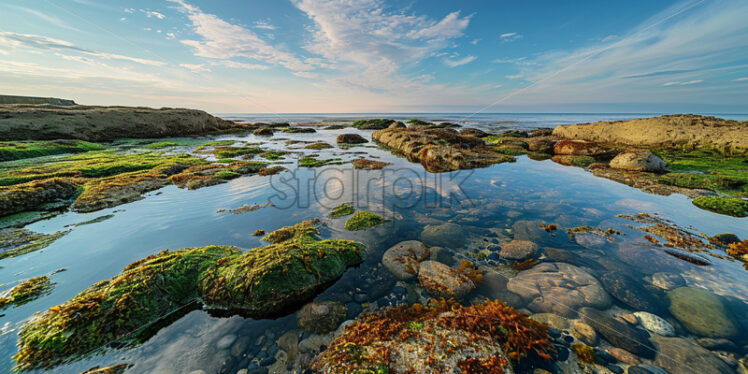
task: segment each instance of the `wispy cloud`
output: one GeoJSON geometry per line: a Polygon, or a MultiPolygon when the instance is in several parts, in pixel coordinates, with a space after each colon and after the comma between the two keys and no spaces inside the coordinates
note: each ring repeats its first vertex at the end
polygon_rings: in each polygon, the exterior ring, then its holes
{"type": "Polygon", "coordinates": [[[254,28],[260,29],[271,30],[276,30],[276,27],[266,20],[262,20],[260,21],[256,21],[254,24],[254,28]]]}
{"type": "Polygon", "coordinates": [[[451,67],[455,67],[467,64],[477,59],[476,58],[475,56],[467,56],[463,58],[461,58],[456,60],[444,59],[444,63],[448,66],[451,67]]]}
{"type": "Polygon", "coordinates": [[[308,51],[321,57],[327,67],[333,68],[343,74],[332,78],[329,82],[336,85],[376,92],[386,92],[408,88],[422,87],[424,83],[414,78],[409,78],[401,73],[402,66],[416,63],[451,45],[449,40],[462,36],[470,21],[471,16],[461,16],[459,10],[450,13],[440,20],[421,15],[409,14],[402,10],[388,8],[382,0],[363,0],[352,3],[345,0],[292,0],[293,4],[307,15],[314,23],[311,40],[305,47],[308,51]]]}
{"type": "Polygon", "coordinates": [[[141,9],[141,13],[142,12],[149,18],[165,19],[166,17],[165,15],[159,12],[141,9]]]}
{"type": "Polygon", "coordinates": [[[663,86],[673,86],[678,85],[682,86],[687,85],[691,85],[701,83],[704,81],[702,80],[693,80],[689,81],[682,82],[678,81],[673,81],[664,83],[663,86]]]}
{"type": "Polygon", "coordinates": [[[186,14],[194,31],[202,39],[198,40],[186,39],[180,41],[186,45],[192,47],[196,56],[212,59],[226,60],[237,57],[241,57],[261,61],[275,65],[280,65],[292,71],[307,71],[312,69],[313,67],[305,63],[289,52],[283,51],[262,40],[256,33],[241,26],[230,23],[212,14],[205,13],[199,8],[189,4],[182,0],[168,0],[179,5],[179,10],[186,14]]]}
{"type": "Polygon", "coordinates": [[[194,73],[198,73],[208,72],[212,71],[203,64],[181,64],[178,66],[180,66],[193,72],[194,73]]]}
{"type": "Polygon", "coordinates": [[[522,35],[515,32],[510,32],[508,33],[504,33],[499,36],[502,42],[511,42],[519,39],[522,38],[522,35]]]}
{"type": "Polygon", "coordinates": [[[738,82],[748,81],[748,77],[741,77],[739,78],[738,78],[733,81],[738,82]]]}

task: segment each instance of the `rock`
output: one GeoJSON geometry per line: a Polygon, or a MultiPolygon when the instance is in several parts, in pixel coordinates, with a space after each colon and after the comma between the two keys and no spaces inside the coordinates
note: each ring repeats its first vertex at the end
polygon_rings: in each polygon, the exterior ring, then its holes
{"type": "Polygon", "coordinates": [[[304,305],[297,313],[297,322],[299,327],[303,330],[312,333],[323,334],[335,330],[345,319],[347,314],[347,310],[346,306],[339,302],[333,301],[325,302],[314,302],[304,305]]]}
{"type": "MultiPolygon", "coordinates": [[[[126,371],[131,365],[127,364],[119,364],[102,368],[97,366],[80,373],[81,374],[120,374],[126,371]]],[[[199,371],[203,373],[203,371],[199,371]]]]}
{"type": "Polygon", "coordinates": [[[584,321],[594,328],[599,334],[614,346],[624,349],[632,353],[645,358],[654,358],[656,350],[649,340],[649,335],[646,331],[634,327],[624,322],[619,321],[596,309],[586,307],[581,309],[579,313],[584,319],[584,321]]]}
{"type": "Polygon", "coordinates": [[[418,272],[418,278],[420,286],[432,295],[439,297],[450,297],[461,298],[471,292],[475,289],[475,283],[467,276],[458,272],[458,270],[438,262],[434,261],[425,261],[420,264],[418,272]]]}
{"type": "Polygon", "coordinates": [[[403,280],[410,279],[416,276],[418,269],[418,261],[421,261],[429,255],[429,250],[422,242],[415,240],[409,240],[400,242],[386,250],[382,258],[382,264],[397,278],[403,280]]]}
{"type": "Polygon", "coordinates": [[[398,121],[390,124],[387,128],[392,129],[404,129],[408,127],[402,122],[398,121]]]}
{"type": "Polygon", "coordinates": [[[552,135],[553,129],[549,128],[539,128],[537,129],[532,131],[529,135],[531,137],[535,137],[548,136],[552,135]]]}
{"type": "Polygon", "coordinates": [[[549,312],[572,318],[576,316],[578,309],[585,306],[593,306],[599,308],[607,308],[611,302],[610,298],[598,281],[590,274],[578,267],[564,263],[556,263],[542,263],[520,273],[515,277],[510,279],[507,285],[508,290],[518,294],[524,301],[528,303],[527,307],[534,312],[549,312]]]}
{"type": "Polygon", "coordinates": [[[624,321],[632,325],[637,325],[639,322],[637,318],[634,314],[628,313],[624,313],[626,314],[621,314],[616,317],[619,318],[624,321]]]}
{"type": "Polygon", "coordinates": [[[373,130],[384,129],[392,126],[397,124],[399,122],[389,119],[365,119],[361,120],[357,120],[353,122],[352,126],[359,129],[366,130],[373,130]]]}
{"type": "Polygon", "coordinates": [[[719,297],[703,289],[688,287],[681,287],[669,291],[667,295],[670,302],[670,313],[691,332],[699,336],[720,338],[722,337],[727,338],[738,335],[738,330],[732,319],[731,315],[722,301],[719,297]]]}
{"type": "Polygon", "coordinates": [[[500,252],[500,257],[508,260],[519,261],[523,261],[535,257],[538,252],[538,245],[530,241],[514,240],[513,241],[503,246],[500,252]]]}
{"type": "Polygon", "coordinates": [[[651,292],[644,288],[634,279],[620,271],[604,273],[600,278],[600,281],[607,292],[619,301],[629,306],[635,310],[642,310],[654,313],[660,313],[662,309],[659,304],[658,300],[651,296],[651,292]]]}
{"type": "Polygon", "coordinates": [[[310,352],[315,354],[319,352],[322,347],[329,345],[333,338],[332,334],[321,335],[313,334],[299,342],[298,347],[300,352],[305,353],[310,352]]]}
{"type": "Polygon", "coordinates": [[[723,361],[714,354],[691,341],[683,338],[654,336],[652,339],[659,347],[659,352],[653,362],[654,364],[663,368],[672,374],[679,373],[722,374],[733,373],[735,372],[723,361]]]}
{"type": "Polygon", "coordinates": [[[247,126],[215,117],[201,110],[164,108],[156,109],[139,107],[69,106],[39,105],[14,105],[0,107],[4,114],[0,120],[0,140],[32,140],[77,139],[96,142],[127,138],[156,138],[195,135],[234,129],[242,129],[247,126]]]}
{"type": "Polygon", "coordinates": [[[644,364],[635,366],[629,367],[626,374],[671,374],[660,368],[652,365],[644,364]]]}
{"type": "Polygon", "coordinates": [[[336,140],[338,144],[359,144],[366,143],[369,141],[368,140],[357,134],[339,134],[336,140]]]}
{"type": "Polygon", "coordinates": [[[261,128],[254,130],[253,134],[259,136],[271,136],[275,133],[274,132],[272,128],[263,127],[265,128],[261,128]]]}
{"type": "Polygon", "coordinates": [[[263,239],[273,244],[245,251],[229,246],[208,246],[161,252],[131,264],[121,273],[108,280],[101,281],[83,291],[70,301],[50,309],[24,325],[19,335],[19,367],[32,368],[71,358],[98,348],[101,340],[94,338],[108,334],[108,341],[128,344],[133,337],[128,332],[152,326],[177,308],[205,308],[217,314],[233,311],[254,318],[277,316],[312,298],[340,277],[348,267],[359,264],[364,260],[365,248],[361,243],[338,239],[319,240],[318,220],[310,220],[272,232],[263,239]],[[65,349],[50,350],[52,341],[64,344],[65,349]]]}
{"type": "Polygon", "coordinates": [[[647,149],[642,149],[628,148],[612,159],[609,164],[611,168],[634,171],[659,172],[664,172],[666,165],[665,161],[647,149]]]}
{"type": "Polygon", "coordinates": [[[668,322],[662,318],[654,314],[643,311],[633,313],[636,317],[638,321],[643,327],[649,331],[662,336],[670,337],[675,335],[675,330],[673,326],[668,322]]]}
{"type": "Polygon", "coordinates": [[[463,128],[458,131],[460,135],[472,136],[481,138],[491,135],[481,130],[473,128],[463,128]]]}
{"type": "Polygon", "coordinates": [[[502,154],[487,147],[481,138],[457,134],[453,129],[437,128],[426,129],[422,128],[409,128],[403,129],[389,128],[376,131],[372,134],[373,139],[382,144],[398,151],[412,162],[420,162],[427,171],[434,173],[488,166],[495,163],[516,161],[514,157],[502,154]]]}
{"type": "Polygon", "coordinates": [[[714,117],[687,114],[683,115],[666,115],[658,117],[636,119],[628,121],[605,121],[586,124],[559,126],[554,129],[553,135],[570,139],[583,139],[596,142],[624,144],[634,146],[645,146],[666,144],[685,144],[718,148],[724,147],[742,149],[748,148],[748,129],[742,121],[728,120],[714,117]]]}
{"type": "Polygon", "coordinates": [[[234,357],[238,357],[247,350],[250,342],[250,338],[246,335],[238,338],[230,348],[230,354],[234,357]]]}
{"type": "Polygon", "coordinates": [[[461,226],[457,224],[448,222],[438,225],[427,225],[421,233],[421,241],[430,247],[433,246],[439,246],[454,249],[463,247],[465,244],[465,233],[461,226]]]}
{"type": "Polygon", "coordinates": [[[582,140],[571,140],[565,139],[555,143],[554,148],[554,154],[559,155],[589,156],[595,156],[605,154],[610,150],[596,143],[582,140]]]}
{"type": "Polygon", "coordinates": [[[740,353],[741,351],[736,344],[731,341],[727,339],[721,338],[716,339],[714,338],[698,338],[697,342],[700,346],[713,351],[724,351],[740,353]]]}
{"type": "Polygon", "coordinates": [[[670,290],[676,288],[685,286],[686,282],[680,274],[659,272],[652,275],[651,278],[652,284],[655,286],[665,290],[670,290]]]}
{"type": "Polygon", "coordinates": [[[714,236],[710,238],[710,241],[715,241],[724,245],[729,245],[735,243],[739,243],[740,239],[734,234],[730,233],[722,233],[714,236]]]}
{"type": "Polygon", "coordinates": [[[513,237],[516,240],[521,240],[534,242],[543,244],[545,239],[548,235],[548,233],[540,227],[540,221],[532,220],[518,220],[512,225],[513,237]]]}
{"type": "Polygon", "coordinates": [[[629,352],[623,349],[615,347],[611,347],[613,348],[608,349],[608,353],[612,355],[617,361],[630,365],[635,365],[639,364],[640,360],[636,356],[629,352]]]}
{"type": "Polygon", "coordinates": [[[553,140],[546,138],[528,138],[523,140],[527,145],[528,150],[535,152],[543,153],[548,154],[552,154],[556,141],[557,140],[553,140]]]}
{"type": "Polygon", "coordinates": [[[286,352],[287,358],[287,362],[294,362],[297,356],[299,351],[298,344],[298,339],[297,332],[292,330],[287,332],[279,337],[276,343],[278,347],[286,352]]]}
{"type": "Polygon", "coordinates": [[[575,323],[573,327],[572,334],[578,339],[584,343],[591,346],[595,346],[598,339],[597,334],[594,329],[589,325],[580,321],[575,323]]]}
{"type": "Polygon", "coordinates": [[[531,319],[548,325],[553,328],[564,331],[568,330],[572,327],[570,321],[566,318],[553,313],[537,313],[530,315],[531,319]]]}
{"type": "Polygon", "coordinates": [[[456,261],[454,258],[454,252],[450,249],[442,247],[435,246],[429,248],[430,256],[429,254],[429,259],[443,263],[449,266],[453,266],[456,261]]]}

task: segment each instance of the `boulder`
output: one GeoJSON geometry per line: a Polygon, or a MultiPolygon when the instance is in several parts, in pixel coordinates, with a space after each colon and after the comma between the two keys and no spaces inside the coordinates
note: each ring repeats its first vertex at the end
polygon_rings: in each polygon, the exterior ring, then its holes
{"type": "Polygon", "coordinates": [[[429,260],[421,263],[418,272],[418,278],[420,286],[430,294],[437,297],[453,298],[461,298],[473,291],[475,288],[475,283],[467,275],[463,274],[457,269],[448,266],[438,262],[429,260]]]}
{"type": "Polygon", "coordinates": [[[538,245],[530,241],[514,240],[502,247],[499,256],[504,259],[516,261],[523,261],[535,257],[538,253],[538,245]]]}
{"type": "Polygon", "coordinates": [[[610,161],[610,168],[635,171],[658,172],[664,172],[666,165],[665,161],[647,149],[641,149],[629,148],[620,153],[610,161]]]}
{"type": "Polygon", "coordinates": [[[721,299],[712,293],[702,289],[690,287],[680,287],[668,292],[667,296],[670,301],[670,313],[691,332],[699,336],[719,338],[723,337],[727,338],[738,335],[738,329],[733,321],[732,316],[721,299]]]}
{"type": "Polygon", "coordinates": [[[459,134],[462,135],[478,137],[480,138],[485,137],[491,135],[481,130],[473,128],[464,128],[459,130],[459,134]]]}
{"type": "Polygon", "coordinates": [[[675,336],[675,330],[673,326],[668,322],[662,318],[657,315],[642,311],[632,313],[635,315],[638,321],[644,328],[653,333],[663,336],[675,336]]]}
{"type": "Polygon", "coordinates": [[[510,279],[507,285],[507,289],[519,295],[524,301],[528,303],[527,307],[534,312],[549,312],[558,314],[565,317],[572,318],[576,317],[578,308],[589,306],[600,308],[606,308],[612,303],[610,298],[596,278],[581,268],[565,263],[559,262],[555,263],[542,263],[520,273],[515,277],[510,279]]]}
{"type": "Polygon", "coordinates": [[[346,318],[347,310],[346,306],[339,302],[333,301],[325,302],[314,302],[304,305],[297,313],[297,322],[299,327],[303,330],[312,333],[321,334],[325,334],[336,329],[346,318]]]}
{"type": "Polygon", "coordinates": [[[366,143],[369,141],[368,140],[357,134],[339,134],[336,140],[338,144],[359,144],[366,143]]]}
{"type": "Polygon", "coordinates": [[[638,282],[626,274],[620,271],[604,273],[600,278],[601,283],[608,293],[621,302],[629,306],[635,310],[641,310],[656,313],[661,313],[662,309],[658,300],[652,296],[651,291],[647,290],[638,282]]]}
{"type": "Polygon", "coordinates": [[[632,326],[624,322],[619,321],[596,309],[585,307],[578,312],[584,319],[584,321],[594,328],[599,334],[614,346],[624,349],[632,353],[645,358],[651,359],[655,357],[656,350],[649,340],[650,335],[644,330],[632,326]]]}
{"type": "Polygon", "coordinates": [[[429,250],[422,242],[415,240],[409,240],[400,242],[391,247],[383,253],[382,263],[392,274],[399,279],[404,280],[410,279],[416,276],[418,269],[418,261],[422,261],[429,254],[429,250]]]}
{"type": "Polygon", "coordinates": [[[659,288],[666,290],[670,290],[676,288],[685,286],[686,282],[680,274],[672,273],[659,272],[651,275],[651,281],[653,285],[659,288]]]}
{"type": "Polygon", "coordinates": [[[429,246],[438,246],[455,249],[463,247],[465,244],[465,233],[463,229],[460,225],[453,223],[448,222],[438,225],[427,225],[420,234],[422,242],[429,246]]]}
{"type": "Polygon", "coordinates": [[[591,346],[596,346],[598,338],[596,331],[589,324],[579,321],[573,325],[573,329],[572,334],[578,339],[584,343],[591,346]]]}
{"type": "Polygon", "coordinates": [[[653,363],[665,369],[671,374],[680,373],[722,374],[735,373],[722,359],[690,340],[676,337],[663,337],[655,335],[652,339],[658,346],[659,351],[653,363]]]}

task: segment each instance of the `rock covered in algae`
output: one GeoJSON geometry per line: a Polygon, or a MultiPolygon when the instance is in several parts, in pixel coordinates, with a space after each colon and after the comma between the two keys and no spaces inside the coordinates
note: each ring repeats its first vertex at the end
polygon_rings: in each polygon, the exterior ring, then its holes
{"type": "Polygon", "coordinates": [[[98,283],[85,290],[66,303],[51,308],[25,325],[19,335],[19,352],[14,356],[19,368],[51,367],[67,359],[87,354],[111,342],[137,342],[148,338],[160,321],[204,304],[207,308],[226,313],[236,313],[257,318],[285,313],[291,308],[304,302],[342,275],[345,269],[363,261],[364,245],[348,240],[318,240],[317,220],[309,220],[271,233],[265,238],[273,244],[243,252],[238,248],[230,246],[209,246],[161,252],[131,264],[115,277],[98,283]]]}
{"type": "Polygon", "coordinates": [[[364,315],[348,327],[312,362],[312,369],[325,373],[366,373],[425,373],[430,372],[513,373],[511,361],[517,362],[529,355],[550,358],[551,349],[547,335],[547,326],[531,320],[513,309],[498,301],[488,301],[484,304],[464,306],[442,299],[438,301],[434,300],[427,306],[417,304],[386,309],[375,314],[364,315]]]}
{"type": "Polygon", "coordinates": [[[382,224],[387,221],[379,215],[371,212],[365,211],[360,211],[355,213],[352,217],[347,220],[345,224],[345,229],[351,231],[357,231],[367,229],[382,224]]]}
{"type": "Polygon", "coordinates": [[[0,310],[1,310],[11,305],[19,306],[29,302],[49,292],[54,287],[48,276],[40,276],[38,277],[31,278],[4,292],[0,293],[0,310]]]}

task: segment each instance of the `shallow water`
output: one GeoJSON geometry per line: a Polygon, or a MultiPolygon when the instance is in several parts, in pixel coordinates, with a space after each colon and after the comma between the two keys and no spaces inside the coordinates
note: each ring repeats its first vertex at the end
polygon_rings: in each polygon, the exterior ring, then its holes
{"type": "MultiPolygon", "coordinates": [[[[460,256],[511,240],[513,224],[522,220],[553,222],[564,228],[586,225],[618,228],[622,233],[615,242],[593,241],[586,248],[570,240],[562,230],[542,237],[543,245],[574,253],[589,261],[613,260],[617,266],[640,276],[637,280],[645,285],[645,277],[657,271],[680,273],[689,285],[706,289],[734,300],[735,315],[748,315],[748,278],[741,264],[708,256],[710,266],[698,266],[669,256],[661,250],[651,250],[623,261],[617,251],[621,242],[632,241],[640,243],[644,233],[625,227],[634,222],[614,217],[618,214],[657,213],[681,226],[692,226],[708,235],[731,231],[742,238],[748,237],[748,218],[733,218],[697,209],[684,195],[658,196],[594,176],[582,169],[519,157],[516,163],[500,164],[481,169],[439,174],[426,173],[422,167],[369,144],[343,151],[338,148],[319,151],[304,150],[302,144],[285,147],[283,139],[334,142],[339,132],[356,132],[371,140],[371,131],[346,130],[320,130],[315,134],[277,134],[265,148],[298,148],[299,153],[319,154],[321,158],[340,157],[346,160],[361,157],[351,152],[366,152],[366,157],[393,163],[382,171],[353,171],[350,164],[313,169],[295,168],[296,154],[287,155],[285,166],[292,171],[269,177],[247,176],[216,186],[190,191],[171,186],[148,194],[143,200],[89,214],[67,213],[26,226],[31,230],[48,233],[71,228],[71,232],[42,251],[0,261],[0,284],[11,286],[17,281],[63,269],[67,270],[50,276],[57,286],[51,294],[19,307],[7,309],[0,319],[0,372],[10,372],[19,326],[35,312],[43,311],[67,300],[98,281],[112,277],[130,263],[162,250],[218,244],[250,249],[264,244],[251,234],[259,228],[267,232],[315,217],[323,218],[335,206],[352,200],[360,210],[376,211],[392,221],[383,226],[355,233],[343,230],[344,218],[327,221],[322,237],[358,239],[368,247],[367,261],[358,268],[352,268],[333,286],[315,299],[350,301],[352,294],[385,295],[368,301],[383,305],[391,301],[390,290],[372,290],[380,286],[366,278],[382,270],[379,264],[382,252],[399,241],[419,238],[424,225],[450,221],[461,225],[467,234],[466,246],[452,249],[460,256]],[[274,205],[241,215],[216,211],[271,201],[274,205]],[[65,226],[113,213],[111,220],[75,227],[65,226]]],[[[97,365],[105,366],[121,362],[136,364],[128,372],[188,372],[195,370],[234,372],[248,364],[243,354],[251,352],[256,338],[270,330],[274,338],[297,326],[294,314],[275,320],[252,320],[239,317],[219,318],[194,310],[135,349],[111,351],[55,368],[55,372],[76,373],[97,365]],[[225,345],[233,346],[241,339],[249,342],[236,358],[225,345]]],[[[542,115],[513,116],[515,123],[506,127],[532,128],[603,119],[628,119],[637,115],[606,116],[574,115],[551,120],[542,115]]],[[[265,137],[230,135],[217,138],[267,143],[265,137]]],[[[503,274],[514,274],[505,266],[487,264],[503,274]]],[[[606,269],[588,269],[596,277],[606,269]]],[[[496,118],[482,125],[494,128],[496,118]]],[[[438,119],[455,120],[441,114],[438,119]]]]}

